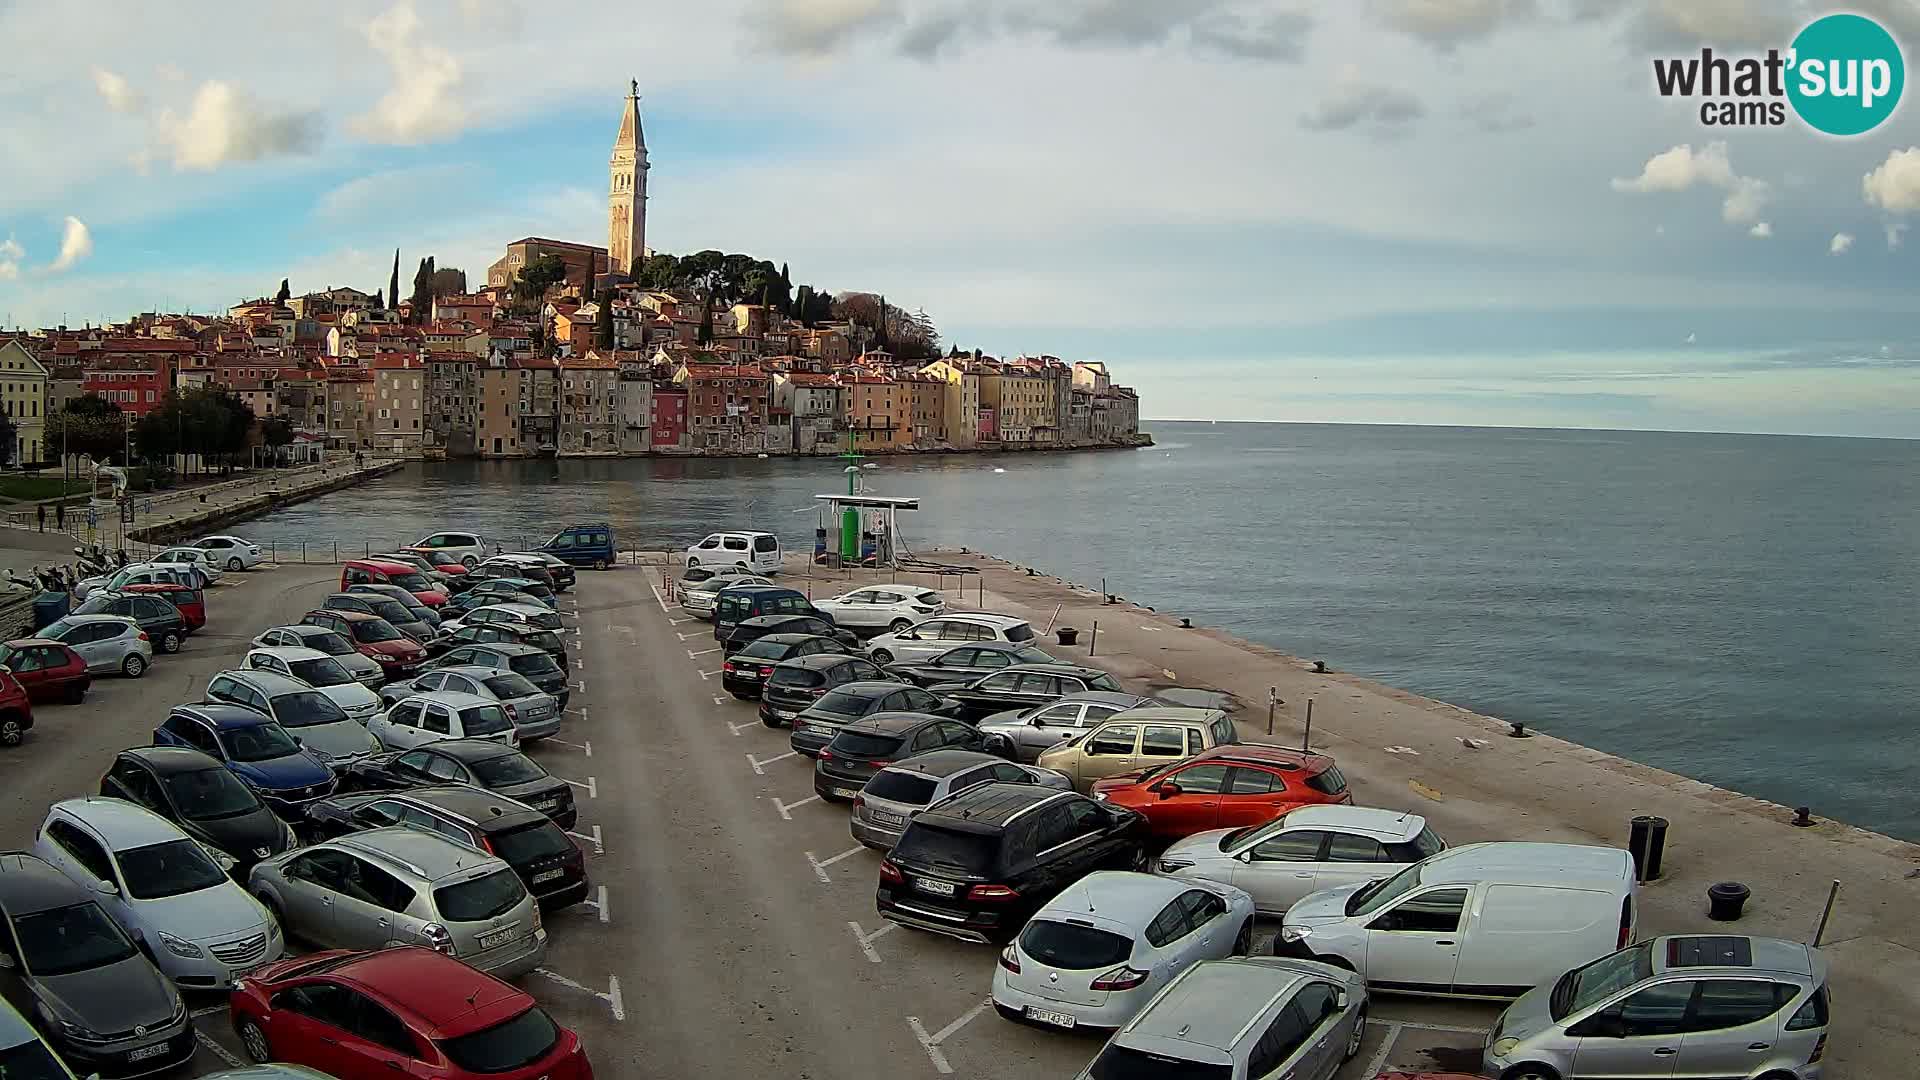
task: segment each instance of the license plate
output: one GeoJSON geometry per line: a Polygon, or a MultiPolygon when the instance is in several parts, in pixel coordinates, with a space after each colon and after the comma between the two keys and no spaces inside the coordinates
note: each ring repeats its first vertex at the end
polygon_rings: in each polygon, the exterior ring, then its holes
{"type": "Polygon", "coordinates": [[[1063,1028],[1072,1029],[1076,1024],[1076,1019],[1073,1015],[1037,1008],[1030,1005],[1024,1007],[1024,1016],[1027,1020],[1039,1022],[1063,1028]]]}
{"type": "Polygon", "coordinates": [[[898,827],[904,824],[905,819],[900,815],[879,811],[869,811],[869,818],[877,824],[893,827],[898,827]]]}
{"type": "Polygon", "coordinates": [[[775,708],[770,710],[773,716],[780,719],[792,719],[798,715],[797,711],[779,709],[775,708]]]}
{"type": "Polygon", "coordinates": [[[915,878],[914,883],[916,888],[931,895],[952,896],[956,894],[956,885],[951,882],[920,878],[915,878]]]}
{"type": "Polygon", "coordinates": [[[533,876],[531,880],[535,884],[561,879],[565,875],[563,870],[556,869],[538,873],[533,876]]]}
{"type": "Polygon", "coordinates": [[[832,793],[835,797],[852,799],[861,793],[852,789],[835,787],[831,789],[832,793]]]}
{"type": "Polygon", "coordinates": [[[163,1042],[154,1045],[143,1047],[130,1051],[126,1056],[129,1063],[138,1062],[164,1056],[168,1050],[168,1045],[163,1042]]]}
{"type": "Polygon", "coordinates": [[[539,801],[534,803],[535,808],[540,810],[549,812],[557,809],[559,805],[558,800],[553,799],[539,801]]]}
{"type": "Polygon", "coordinates": [[[493,948],[512,940],[515,935],[515,930],[507,929],[480,936],[478,941],[479,947],[484,950],[493,948]]]}

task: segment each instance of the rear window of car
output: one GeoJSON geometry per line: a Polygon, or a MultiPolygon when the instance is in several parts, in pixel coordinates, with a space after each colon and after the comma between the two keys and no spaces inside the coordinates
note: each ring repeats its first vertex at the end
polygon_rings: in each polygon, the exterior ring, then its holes
{"type": "Polygon", "coordinates": [[[1009,627],[1004,631],[1004,639],[1011,642],[1024,642],[1034,639],[1034,634],[1029,624],[1022,622],[1009,627]]]}
{"type": "Polygon", "coordinates": [[[524,621],[529,625],[539,629],[551,631],[559,629],[561,625],[560,617],[557,613],[550,611],[542,611],[535,613],[523,613],[524,621]]]}
{"type": "Polygon", "coordinates": [[[428,591],[435,587],[421,574],[416,572],[388,574],[389,582],[411,592],[428,591]]]}
{"type": "Polygon", "coordinates": [[[870,703],[870,698],[863,694],[843,691],[832,691],[821,697],[814,705],[810,711],[832,715],[849,716],[860,716],[865,714],[870,703]]]}
{"type": "Polygon", "coordinates": [[[806,667],[777,665],[768,679],[769,685],[779,687],[810,688],[821,686],[825,681],[825,675],[820,671],[806,667]]]}
{"type": "Polygon", "coordinates": [[[1338,767],[1330,764],[1325,770],[1306,778],[1306,784],[1313,789],[1327,795],[1337,795],[1347,790],[1347,783],[1344,775],[1338,767]]]}
{"type": "Polygon", "coordinates": [[[559,1039],[559,1029],[541,1009],[535,1007],[503,1023],[460,1037],[439,1042],[438,1046],[450,1061],[463,1070],[479,1073],[503,1073],[526,1067],[549,1053],[559,1039]]]}
{"type": "Polygon", "coordinates": [[[353,655],[355,651],[347,640],[337,633],[329,632],[322,634],[311,634],[301,635],[304,645],[332,656],[353,655]]]}
{"type": "Polygon", "coordinates": [[[1131,954],[1133,943],[1130,938],[1088,925],[1062,921],[1036,919],[1028,923],[1019,940],[1022,951],[1047,966],[1070,970],[1105,969],[1126,961],[1131,954]]]}
{"type": "Polygon", "coordinates": [[[753,550],[757,552],[767,552],[775,550],[778,546],[778,540],[768,534],[753,538],[753,550]]]}
{"type": "Polygon", "coordinates": [[[750,643],[736,654],[739,658],[755,659],[782,660],[790,647],[787,643],[772,641],[763,638],[750,643]]]}
{"type": "Polygon", "coordinates": [[[518,876],[508,869],[503,868],[487,875],[456,884],[435,889],[433,895],[436,909],[445,920],[457,922],[471,922],[492,919],[504,914],[526,897],[526,891],[518,876]]]}
{"type": "Polygon", "coordinates": [[[937,781],[927,777],[893,770],[882,770],[869,780],[864,790],[865,795],[872,798],[920,806],[929,805],[938,786],[937,781]]]}
{"type": "Polygon", "coordinates": [[[858,757],[879,758],[887,757],[898,752],[904,741],[899,737],[860,732],[851,732],[843,730],[834,736],[828,747],[832,751],[858,757]]]}
{"type": "Polygon", "coordinates": [[[490,691],[503,700],[514,700],[539,693],[538,689],[523,676],[513,673],[502,673],[484,678],[484,684],[490,691]]]}
{"type": "Polygon", "coordinates": [[[460,716],[463,733],[470,736],[494,734],[510,730],[512,726],[503,709],[496,705],[473,706],[462,711],[460,716]]]}
{"type": "Polygon", "coordinates": [[[1231,1065],[1200,1063],[1154,1054],[1117,1044],[1109,1044],[1091,1066],[1089,1074],[1092,1080],[1230,1080],[1233,1072],[1231,1065]]]}
{"type": "Polygon", "coordinates": [[[510,659],[510,671],[529,677],[538,677],[549,676],[560,670],[552,659],[545,652],[515,656],[510,659]]]}
{"type": "Polygon", "coordinates": [[[1436,854],[1445,849],[1445,842],[1429,827],[1425,827],[1414,840],[1415,856],[1414,861],[1436,854]]]}
{"type": "Polygon", "coordinates": [[[486,785],[500,786],[527,782],[543,778],[548,775],[539,765],[522,754],[512,753],[472,762],[468,765],[476,778],[486,785]]]}
{"type": "Polygon", "coordinates": [[[522,864],[567,853],[572,849],[572,844],[557,825],[550,820],[544,820],[489,835],[487,839],[496,855],[511,864],[522,864]]]}
{"type": "Polygon", "coordinates": [[[723,594],[717,599],[716,614],[720,620],[737,622],[746,617],[751,605],[751,598],[743,596],[729,596],[723,594]]]}
{"type": "Polygon", "coordinates": [[[957,832],[920,822],[913,822],[891,854],[897,859],[923,865],[956,869],[965,872],[986,875],[994,868],[999,846],[999,835],[957,832]]]}
{"type": "Polygon", "coordinates": [[[550,630],[526,630],[520,636],[523,643],[532,645],[550,653],[564,648],[559,635],[550,630]]]}

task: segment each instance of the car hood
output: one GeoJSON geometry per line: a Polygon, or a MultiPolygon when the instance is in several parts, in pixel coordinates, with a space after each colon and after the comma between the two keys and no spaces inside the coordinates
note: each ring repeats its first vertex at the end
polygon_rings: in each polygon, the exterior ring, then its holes
{"type": "Polygon", "coordinates": [[[58,1016],[100,1033],[121,1032],[137,1026],[153,1029],[164,1027],[174,1019],[180,999],[172,987],[151,963],[137,955],[117,963],[70,974],[35,978],[37,996],[58,1016]]]}
{"type": "Polygon", "coordinates": [[[1027,709],[1017,709],[998,712],[986,716],[976,726],[983,731],[993,730],[998,732],[1010,734],[1022,728],[1032,726],[1021,719],[1027,709]]]}
{"type": "Polygon", "coordinates": [[[195,941],[202,941],[234,935],[265,925],[270,918],[261,905],[236,883],[227,881],[211,888],[160,899],[131,901],[143,914],[143,921],[152,926],[163,927],[175,936],[195,941]]]}
{"type": "Polygon", "coordinates": [[[302,787],[323,783],[331,777],[331,770],[313,753],[304,750],[300,753],[252,762],[233,761],[228,764],[236,774],[258,786],[269,789],[280,789],[302,787]]]}
{"type": "Polygon", "coordinates": [[[351,711],[356,708],[370,706],[377,707],[380,703],[379,695],[358,682],[315,688],[343,709],[351,711]]]}
{"type": "Polygon", "coordinates": [[[1510,1037],[1523,1040],[1555,1027],[1555,1022],[1551,1014],[1550,1005],[1554,983],[1532,988],[1513,1002],[1501,1015],[1496,1025],[1494,1039],[1510,1037]]]}
{"type": "MultiPolygon", "coordinates": [[[[396,639],[396,640],[368,643],[361,646],[384,656],[405,659],[418,655],[424,656],[425,650],[417,641],[396,639]]],[[[405,627],[396,627],[404,632],[405,627]]]]}
{"type": "Polygon", "coordinates": [[[189,832],[210,845],[218,848],[243,862],[268,857],[282,850],[285,837],[282,820],[266,807],[260,807],[250,812],[232,817],[206,820],[182,820],[181,825],[189,832]]]}
{"type": "Polygon", "coordinates": [[[376,738],[359,722],[352,719],[346,719],[324,724],[311,725],[288,729],[289,733],[302,740],[304,747],[316,753],[323,759],[355,758],[382,750],[376,738]]]}
{"type": "Polygon", "coordinates": [[[1236,830],[1226,829],[1217,829],[1194,834],[1175,841],[1167,846],[1162,855],[1163,859],[1176,857],[1193,861],[1206,859],[1219,860],[1232,859],[1220,847],[1221,838],[1236,830]]]}
{"type": "Polygon", "coordinates": [[[1350,897],[1370,883],[1360,882],[1310,893],[1291,906],[1285,914],[1284,922],[1292,924],[1307,923],[1324,923],[1338,921],[1348,918],[1345,907],[1350,897]]]}

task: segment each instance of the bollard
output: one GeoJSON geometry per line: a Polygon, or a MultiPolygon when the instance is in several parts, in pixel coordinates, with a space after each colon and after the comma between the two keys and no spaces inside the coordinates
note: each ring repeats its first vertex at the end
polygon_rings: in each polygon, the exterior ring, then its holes
{"type": "Polygon", "coordinates": [[[1815,823],[1810,814],[1810,806],[1801,806],[1796,808],[1794,817],[1791,821],[1792,826],[1804,828],[1813,826],[1815,823]]]}
{"type": "Polygon", "coordinates": [[[1741,916],[1744,904],[1750,896],[1750,889],[1740,882],[1719,882],[1708,889],[1709,907],[1708,918],[1716,921],[1729,922],[1738,920],[1741,916]]]}
{"type": "Polygon", "coordinates": [[[1077,642],[1077,629],[1070,626],[1062,626],[1055,631],[1058,644],[1062,646],[1074,646],[1077,642]]]}
{"type": "Polygon", "coordinates": [[[1631,818],[1629,846],[1636,870],[1636,880],[1641,883],[1653,882],[1661,877],[1664,844],[1669,823],[1666,819],[1655,816],[1642,815],[1631,818]]]}
{"type": "Polygon", "coordinates": [[[1527,731],[1524,722],[1516,721],[1510,721],[1510,729],[1508,733],[1508,737],[1519,739],[1529,738],[1533,736],[1527,731]]]}
{"type": "Polygon", "coordinates": [[[1327,668],[1325,662],[1321,660],[1314,661],[1313,670],[1316,673],[1327,673],[1327,668]]]}
{"type": "Polygon", "coordinates": [[[1097,645],[1098,625],[1098,619],[1092,621],[1089,650],[1089,657],[1093,656],[1097,645]]]}
{"type": "Polygon", "coordinates": [[[1302,748],[1302,752],[1310,752],[1310,741],[1312,721],[1314,699],[1309,698],[1306,709],[1305,727],[1302,748]]]}

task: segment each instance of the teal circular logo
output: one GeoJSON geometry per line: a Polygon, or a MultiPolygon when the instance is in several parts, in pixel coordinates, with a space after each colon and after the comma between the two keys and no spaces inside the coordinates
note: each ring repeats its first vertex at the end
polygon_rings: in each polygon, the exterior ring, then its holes
{"type": "Polygon", "coordinates": [[[1856,14],[1832,14],[1814,21],[1801,30],[1791,45],[1787,93],[1794,110],[1807,125],[1832,136],[1854,136],[1873,130],[1891,116],[1900,100],[1904,86],[1904,58],[1897,40],[1875,21],[1856,14]]]}

